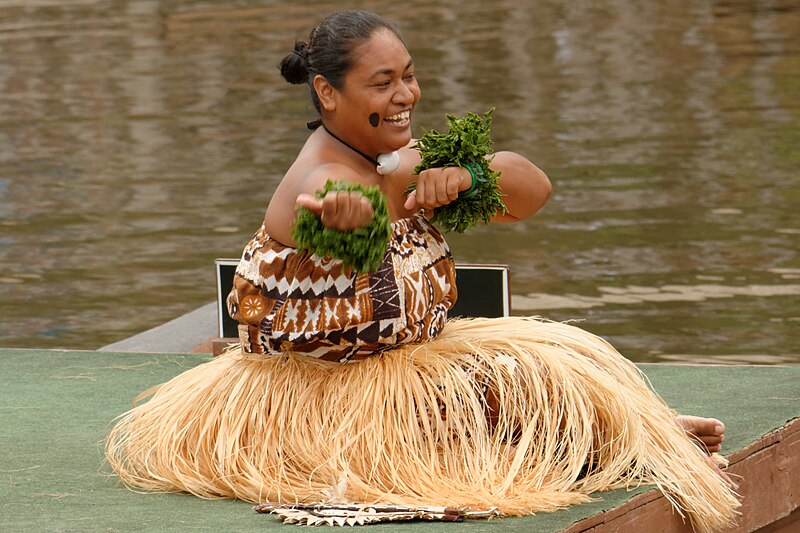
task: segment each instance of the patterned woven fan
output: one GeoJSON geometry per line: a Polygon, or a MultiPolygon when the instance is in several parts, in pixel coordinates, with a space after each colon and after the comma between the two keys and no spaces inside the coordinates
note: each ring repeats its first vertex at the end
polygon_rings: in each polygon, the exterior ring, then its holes
{"type": "Polygon", "coordinates": [[[421,507],[381,506],[365,506],[350,504],[321,504],[309,505],[266,502],[254,507],[255,511],[261,513],[274,513],[286,524],[342,526],[366,525],[380,522],[420,520],[449,521],[453,522],[468,519],[488,519],[501,516],[495,507],[485,510],[475,511],[468,508],[427,506],[421,507]]]}

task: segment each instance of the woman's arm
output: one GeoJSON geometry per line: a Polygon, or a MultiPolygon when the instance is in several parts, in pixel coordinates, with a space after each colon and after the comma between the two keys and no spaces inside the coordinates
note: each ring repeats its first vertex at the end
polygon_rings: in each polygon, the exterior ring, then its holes
{"type": "Polygon", "coordinates": [[[552,186],[546,174],[527,159],[513,152],[503,151],[495,154],[493,159],[490,163],[490,168],[501,173],[498,183],[508,212],[503,215],[497,215],[493,218],[493,222],[513,222],[530,217],[543,207],[551,193],[552,186]]]}
{"type": "MultiPolygon", "coordinates": [[[[512,222],[524,219],[534,214],[544,205],[552,190],[551,184],[545,173],[525,158],[513,152],[503,151],[490,156],[490,168],[501,173],[498,183],[507,210],[506,214],[497,214],[492,218],[492,222],[512,222]]],[[[404,206],[409,212],[419,208],[432,209],[449,203],[457,198],[458,193],[470,188],[472,179],[469,171],[464,168],[446,167],[424,170],[417,176],[411,176],[407,181],[416,181],[417,185],[415,192],[405,199],[404,206]]]]}

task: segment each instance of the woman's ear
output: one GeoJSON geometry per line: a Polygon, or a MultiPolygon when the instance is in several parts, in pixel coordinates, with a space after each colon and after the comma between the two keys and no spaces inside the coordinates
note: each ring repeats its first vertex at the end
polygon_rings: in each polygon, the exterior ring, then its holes
{"type": "Polygon", "coordinates": [[[335,88],[328,82],[326,78],[318,74],[313,78],[313,86],[319,100],[322,109],[328,112],[334,111],[336,107],[335,92],[335,88]]]}

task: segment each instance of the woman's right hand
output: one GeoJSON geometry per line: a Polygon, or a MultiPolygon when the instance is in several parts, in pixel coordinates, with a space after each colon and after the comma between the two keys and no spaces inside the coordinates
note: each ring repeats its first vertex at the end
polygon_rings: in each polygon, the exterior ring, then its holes
{"type": "Polygon", "coordinates": [[[411,192],[405,200],[404,207],[408,210],[423,209],[430,210],[450,203],[458,198],[459,193],[468,189],[472,184],[472,176],[466,168],[453,166],[432,168],[421,171],[417,177],[417,182],[415,190],[411,192]]]}
{"type": "Polygon", "coordinates": [[[374,214],[371,202],[366,198],[357,192],[339,191],[330,191],[321,199],[309,194],[299,194],[296,199],[296,207],[305,207],[321,218],[321,222],[327,227],[339,231],[348,231],[368,225],[372,221],[374,214]]]}

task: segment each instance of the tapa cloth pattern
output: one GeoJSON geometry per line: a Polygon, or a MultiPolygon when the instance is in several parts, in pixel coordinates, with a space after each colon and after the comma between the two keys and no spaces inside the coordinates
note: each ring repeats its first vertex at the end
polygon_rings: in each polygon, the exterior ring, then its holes
{"type": "Polygon", "coordinates": [[[246,247],[236,271],[233,289],[227,299],[229,314],[239,322],[240,341],[245,352],[271,354],[292,351],[327,360],[343,362],[359,359],[405,343],[426,341],[438,335],[457,296],[454,262],[443,236],[420,214],[393,222],[391,236],[382,266],[377,272],[357,274],[343,266],[341,261],[279,244],[261,227],[246,247]]]}

